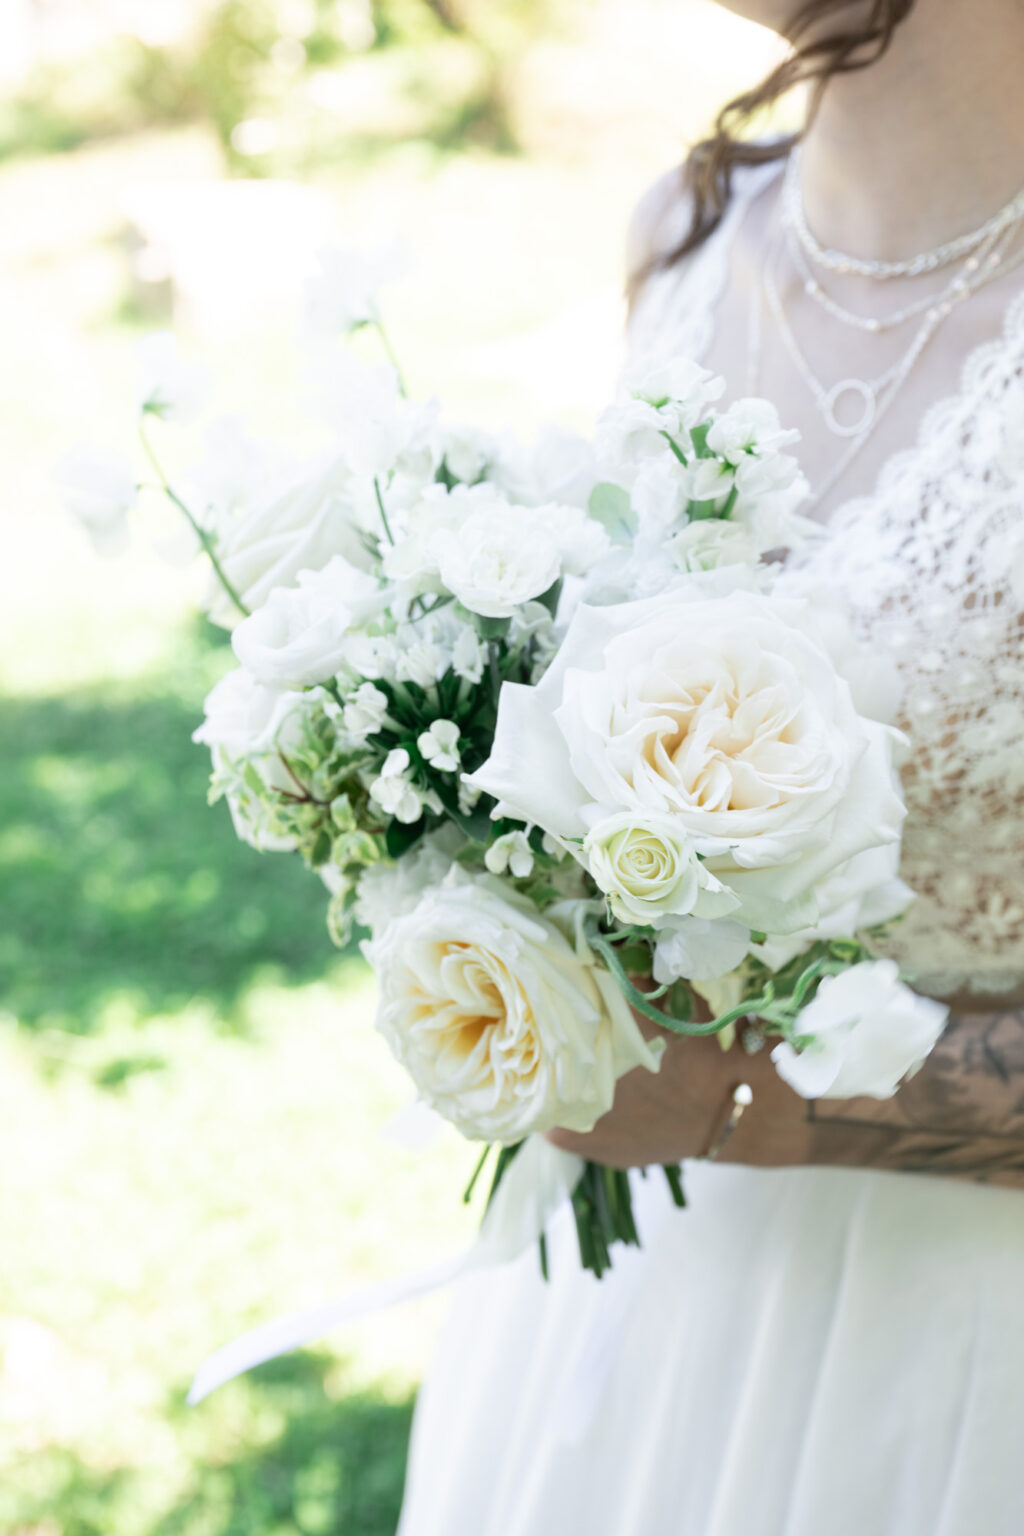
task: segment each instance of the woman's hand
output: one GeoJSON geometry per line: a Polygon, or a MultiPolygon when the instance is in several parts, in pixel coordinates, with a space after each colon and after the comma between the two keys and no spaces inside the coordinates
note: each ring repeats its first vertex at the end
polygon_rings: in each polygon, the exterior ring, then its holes
{"type": "MultiPolygon", "coordinates": [[[[717,1040],[670,1036],[659,1074],[636,1069],[619,1081],[614,1107],[587,1136],[555,1130],[548,1138],[556,1145],[612,1167],[652,1166],[704,1154],[727,1122],[734,1090],[742,1081],[751,1085],[754,1099],[720,1153],[720,1161],[768,1167],[808,1164],[863,1167],[936,1173],[1024,1189],[1024,1011],[954,1016],[925,1065],[892,1099],[803,1100],[784,1084],[771,1064],[769,1048],[751,1057],[736,1046],[724,1052],[717,1040]]],[[[646,1034],[665,1033],[641,1020],[646,1034]]]]}

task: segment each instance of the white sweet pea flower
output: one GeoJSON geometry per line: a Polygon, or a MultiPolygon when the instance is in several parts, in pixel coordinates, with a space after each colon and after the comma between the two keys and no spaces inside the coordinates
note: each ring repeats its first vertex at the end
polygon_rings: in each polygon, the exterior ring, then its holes
{"type": "Polygon", "coordinates": [[[670,407],[660,408],[642,399],[629,399],[608,406],[598,419],[596,444],[599,463],[611,479],[629,482],[647,461],[664,457],[670,452],[665,433],[677,438],[684,431],[680,415],[670,407]]]}
{"type": "Polygon", "coordinates": [[[582,846],[582,856],[596,884],[607,897],[613,913],[620,921],[644,926],[663,924],[668,918],[693,914],[710,918],[724,915],[738,907],[740,901],[704,867],[682,823],[669,815],[648,814],[640,816],[629,810],[599,819],[588,832],[582,846]]]}
{"type": "Polygon", "coordinates": [[[595,447],[578,433],[556,426],[549,426],[543,429],[530,450],[511,439],[505,439],[489,471],[489,477],[514,504],[534,506],[551,503],[585,509],[592,491],[600,478],[595,447]]]}
{"type": "Polygon", "coordinates": [[[498,442],[494,435],[469,425],[445,425],[439,431],[439,455],[451,476],[466,486],[472,486],[480,480],[499,452],[498,442]]]}
{"type": "Polygon", "coordinates": [[[377,732],[388,720],[388,700],[386,695],[371,682],[367,681],[361,684],[346,702],[342,714],[344,729],[357,740],[365,740],[368,736],[377,732]]]}
{"type": "Polygon", "coordinates": [[[401,396],[396,370],[388,366],[368,366],[345,354],[333,354],[327,359],[315,359],[312,370],[321,410],[335,432],[344,457],[357,474],[382,478],[398,472],[423,481],[432,478],[436,464],[436,425],[440,407],[438,401],[414,402],[401,396]]]}
{"type": "Polygon", "coordinates": [[[377,1027],[413,1079],[422,1098],[468,1137],[507,1144],[556,1127],[588,1131],[611,1105],[618,1076],[638,1065],[657,1071],[662,1042],[647,1043],[611,978],[570,942],[555,921],[491,876],[471,878],[454,869],[442,887],[426,892],[418,907],[391,923],[365,949],[381,983],[377,1027]]]}
{"type": "Polygon", "coordinates": [[[493,875],[502,875],[509,871],[516,878],[527,878],[532,872],[534,864],[534,856],[526,834],[522,831],[516,830],[503,835],[495,840],[486,851],[484,861],[487,868],[493,875]]]}
{"type": "Polygon", "coordinates": [[[337,673],[346,657],[346,632],[381,611],[385,597],[377,581],[336,555],[321,571],[299,573],[297,587],[273,590],[266,603],[241,622],[232,635],[232,645],[239,660],[265,685],[280,688],[298,688],[323,682],[337,673]]]}
{"type": "Polygon", "coordinates": [[[136,503],[138,487],[129,462],[85,448],[80,448],[64,454],[58,466],[57,479],[65,508],[84,528],[98,554],[109,557],[120,554],[128,545],[127,516],[136,503]]]}
{"type": "Polygon", "coordinates": [[[380,316],[378,293],[380,286],[403,278],[409,267],[408,253],[398,245],[371,252],[333,246],[320,249],[317,258],[317,270],[305,283],[303,293],[304,323],[313,336],[346,334],[364,324],[379,322],[380,316]]]}
{"type": "Polygon", "coordinates": [[[447,590],[453,593],[465,609],[485,617],[502,618],[511,616],[517,607],[545,593],[559,577],[561,566],[559,546],[543,519],[503,502],[474,512],[458,530],[440,533],[437,544],[440,579],[447,590]]]}
{"type": "MultiPolygon", "coordinates": [[[[366,567],[368,559],[363,538],[376,514],[366,503],[366,489],[357,483],[347,463],[335,456],[271,478],[269,493],[266,489],[235,517],[217,520],[217,554],[228,578],[248,608],[258,609],[277,587],[295,587],[300,572],[320,570],[339,554],[353,565],[366,567]]],[[[213,582],[209,604],[210,618],[219,623],[232,623],[237,614],[218,583],[213,582]]]]}
{"type": "Polygon", "coordinates": [[[861,963],[838,975],[824,977],[813,1001],[800,1012],[793,1029],[794,1035],[807,1041],[798,1048],[785,1040],[772,1050],[772,1060],[783,1079],[800,1095],[807,1098],[846,1098],[864,1095],[880,1099],[893,1097],[902,1079],[917,1070],[934,1046],[945,1025],[949,1011],[944,1005],[914,993],[900,979],[897,964],[889,959],[861,963]]]}
{"type": "Polygon", "coordinates": [[[655,981],[662,985],[670,984],[680,979],[717,980],[730,974],[741,964],[749,949],[750,929],[728,919],[711,920],[688,916],[669,929],[659,932],[654,952],[653,973],[655,981]]]}
{"type": "Polygon", "coordinates": [[[682,357],[673,357],[660,361],[645,360],[625,372],[622,385],[634,397],[657,406],[670,402],[681,409],[686,426],[693,427],[705,416],[709,407],[722,397],[726,388],[726,381],[693,360],[682,357]]]}
{"type": "Polygon", "coordinates": [[[184,358],[173,335],[169,332],[155,332],[145,337],[138,345],[139,381],[138,402],[141,413],[155,416],[165,421],[186,424],[197,416],[202,406],[207,386],[205,370],[184,358]]]}
{"type": "Polygon", "coordinates": [[[715,418],[707,434],[706,442],[709,449],[735,467],[752,455],[777,454],[782,448],[800,440],[800,431],[782,429],[776,408],[768,400],[757,398],[743,398],[736,401],[715,418]]]}
{"type": "Polygon", "coordinates": [[[443,719],[434,721],[427,731],[420,734],[417,741],[417,746],[425,761],[437,770],[444,772],[455,772],[459,770],[461,763],[458,747],[460,732],[458,725],[452,721],[443,719]]]}
{"type": "Polygon", "coordinates": [[[409,752],[397,747],[389,753],[381,769],[380,775],[370,786],[370,797],[386,815],[393,815],[399,822],[412,824],[418,820],[423,811],[423,797],[418,789],[406,776],[410,763],[409,752]]]}
{"type": "Polygon", "coordinates": [[[537,508],[534,515],[536,520],[554,540],[558,549],[563,573],[583,577],[611,548],[609,536],[600,523],[575,506],[550,503],[537,508]]]}
{"type": "Polygon", "coordinates": [[[507,814],[567,839],[587,837],[596,815],[670,816],[703,859],[706,870],[739,898],[734,920],[769,934],[793,932],[818,920],[818,885],[862,850],[898,842],[904,808],[893,766],[894,733],[857,713],[847,686],[816,639],[808,605],[737,588],[722,597],[703,597],[696,578],[659,598],[608,608],[578,607],[554,663],[536,687],[506,684],[502,690],[492,756],[470,780],[501,803],[507,814]]]}

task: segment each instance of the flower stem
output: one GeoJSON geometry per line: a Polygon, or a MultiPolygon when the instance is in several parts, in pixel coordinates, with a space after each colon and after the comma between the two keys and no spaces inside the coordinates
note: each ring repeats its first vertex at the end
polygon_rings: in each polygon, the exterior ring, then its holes
{"type": "Polygon", "coordinates": [[[400,395],[404,398],[409,397],[403,374],[399,361],[382,322],[378,317],[371,322],[375,330],[384,352],[395,371],[400,395]]]}
{"type": "Polygon", "coordinates": [[[373,481],[375,496],[385,534],[389,543],[394,547],[395,541],[389,522],[380,485],[379,477],[375,476],[373,481]]]}
{"type": "Polygon", "coordinates": [[[139,424],[139,436],[144,452],[158,479],[160,487],[169,500],[185,517],[196,536],[213,569],[216,576],[229,599],[243,617],[249,617],[250,611],[227,576],[217,556],[215,542],[208,532],[204,529],[169,482],[151,444],[146,429],[146,418],[144,413],[139,424]]]}

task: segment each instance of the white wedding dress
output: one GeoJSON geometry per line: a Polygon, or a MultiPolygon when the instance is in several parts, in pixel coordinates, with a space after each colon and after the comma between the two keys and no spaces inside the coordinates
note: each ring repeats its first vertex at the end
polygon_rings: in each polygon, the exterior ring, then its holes
{"type": "MultiPolygon", "coordinates": [[[[400,1536],[1016,1536],[1024,1535],[1024,1194],[942,1178],[840,1169],[761,1170],[698,1162],[686,1166],[687,1211],[672,1208],[660,1176],[634,1180],[643,1251],[617,1251],[614,1271],[600,1283],[580,1271],[569,1211],[554,1223],[550,1283],[541,1281],[535,1255],[462,1281],[417,1409],[400,1536]]],[[[904,685],[904,715],[913,746],[903,874],[920,895],[892,950],[929,990],[999,995],[1024,983],[1024,400],[1024,293],[1017,293],[1000,338],[971,355],[959,392],[932,409],[916,446],[889,461],[874,493],[842,508],[829,522],[829,537],[793,571],[847,591],[857,624],[892,656],[904,685]]],[[[748,174],[723,225],[685,269],[653,278],[642,295],[630,334],[634,354],[656,348],[699,357],[708,351],[732,239],[746,202],[773,170],[748,174]]]]}

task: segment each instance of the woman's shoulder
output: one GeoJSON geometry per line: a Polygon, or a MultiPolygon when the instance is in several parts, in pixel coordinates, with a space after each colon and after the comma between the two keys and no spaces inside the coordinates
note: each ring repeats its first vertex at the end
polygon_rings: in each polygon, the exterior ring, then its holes
{"type": "Polygon", "coordinates": [[[659,175],[645,190],[634,207],[627,229],[626,244],[626,266],[628,283],[632,288],[648,269],[682,243],[690,224],[692,198],[687,185],[687,161],[659,175]]]}

